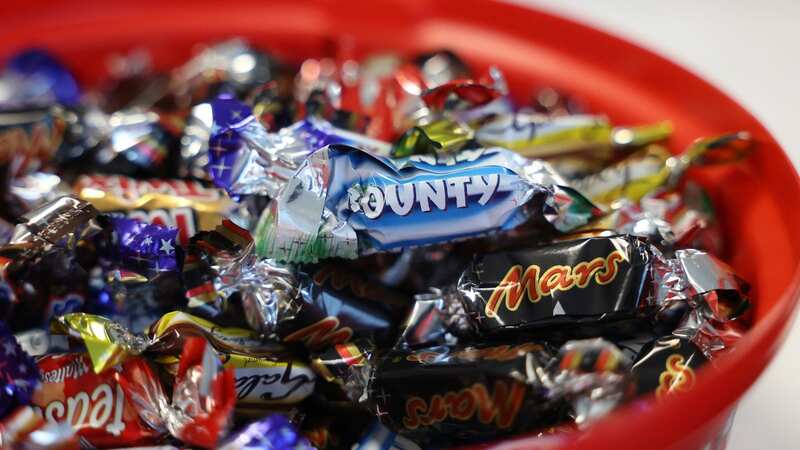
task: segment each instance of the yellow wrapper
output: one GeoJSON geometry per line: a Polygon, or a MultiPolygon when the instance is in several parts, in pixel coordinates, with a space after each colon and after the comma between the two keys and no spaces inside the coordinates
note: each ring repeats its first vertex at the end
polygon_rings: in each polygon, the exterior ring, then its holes
{"type": "Polygon", "coordinates": [[[184,338],[188,336],[203,336],[220,353],[236,352],[257,357],[269,356],[284,352],[279,344],[263,341],[255,331],[232,327],[219,327],[207,320],[175,310],[164,315],[151,326],[146,336],[135,335],[116,322],[101,316],[83,313],[70,313],[56,318],[51,324],[51,332],[58,334],[64,334],[83,341],[91,358],[96,373],[100,373],[119,364],[132,356],[141,355],[144,351],[162,354],[180,354],[184,338]]]}
{"type": "Polygon", "coordinates": [[[635,152],[623,160],[592,175],[571,181],[571,186],[597,204],[608,206],[621,199],[637,202],[647,195],[654,193],[662,189],[675,186],[683,176],[688,168],[695,165],[708,165],[732,163],[740,160],[748,155],[753,141],[747,132],[739,132],[707,138],[698,139],[683,152],[674,156],[665,148],[657,144],[653,144],[635,152]]]}
{"type": "Polygon", "coordinates": [[[83,313],[70,313],[59,317],[51,323],[51,332],[58,334],[64,334],[83,341],[91,359],[95,373],[100,373],[121,363],[131,356],[139,355],[147,349],[149,341],[144,338],[134,335],[126,330],[120,324],[101,316],[83,313]]]}
{"type": "Polygon", "coordinates": [[[672,155],[666,148],[656,145],[652,145],[634,153],[624,160],[597,173],[572,182],[572,186],[595,203],[607,206],[618,200],[626,198],[636,202],[649,193],[666,183],[670,176],[671,170],[666,163],[672,155]]]}
{"type": "Polygon", "coordinates": [[[220,327],[212,322],[193,315],[178,311],[174,311],[164,315],[149,328],[148,335],[153,343],[151,350],[162,352],[168,352],[180,353],[182,338],[188,335],[197,335],[204,336],[215,349],[221,352],[236,352],[255,355],[271,355],[283,348],[276,343],[267,342],[261,339],[257,332],[247,329],[232,327],[220,327]]]}
{"type": "Polygon", "coordinates": [[[118,175],[86,175],[79,177],[73,189],[80,199],[91,202],[100,212],[117,213],[146,222],[179,228],[179,242],[185,246],[193,235],[200,231],[213,230],[234,209],[235,204],[223,190],[208,187],[197,181],[173,179],[164,180],[160,179],[140,180],[118,175]]]}

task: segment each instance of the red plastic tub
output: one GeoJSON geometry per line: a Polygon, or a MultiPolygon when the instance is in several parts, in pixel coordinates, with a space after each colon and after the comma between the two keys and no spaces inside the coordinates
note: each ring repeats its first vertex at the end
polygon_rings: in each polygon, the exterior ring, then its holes
{"type": "Polygon", "coordinates": [[[762,125],[738,104],[694,75],[664,59],[623,40],[561,18],[516,6],[472,0],[448,1],[257,1],[227,2],[202,0],[186,1],[28,1],[20,4],[7,0],[0,7],[0,59],[21,48],[36,45],[51,49],[75,70],[82,82],[91,83],[104,77],[106,55],[140,46],[152,51],[156,67],[167,68],[188,58],[195,44],[241,35],[291,61],[335,52],[340,57],[358,57],[371,52],[390,49],[405,53],[448,46],[478,69],[494,62],[504,70],[513,93],[526,97],[534,86],[549,85],[578,94],[592,110],[606,112],[615,123],[638,123],[670,118],[678,129],[671,143],[678,150],[696,137],[735,130],[749,130],[760,143],[757,152],[742,165],[692,173],[692,177],[709,189],[724,220],[724,230],[730,249],[727,260],[755,286],[755,326],[731,353],[718,361],[717,367],[704,369],[691,393],[669,397],[658,403],[648,398],[628,405],[579,434],[552,439],[520,438],[494,444],[495,448],[611,449],[616,450],[667,449],[701,449],[721,432],[732,409],[768,363],[783,340],[797,302],[800,283],[800,240],[794,236],[800,228],[800,181],[787,157],[762,125]]]}

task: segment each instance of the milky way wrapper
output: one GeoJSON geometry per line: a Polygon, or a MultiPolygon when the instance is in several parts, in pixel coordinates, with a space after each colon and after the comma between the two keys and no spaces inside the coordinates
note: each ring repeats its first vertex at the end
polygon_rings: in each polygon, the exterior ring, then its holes
{"type": "Polygon", "coordinates": [[[419,156],[393,160],[377,157],[352,147],[333,145],[316,151],[304,163],[280,194],[262,214],[255,234],[257,251],[260,255],[291,262],[307,262],[336,257],[351,259],[365,254],[447,242],[510,230],[526,222],[540,222],[559,231],[568,231],[585,223],[601,211],[571,188],[543,162],[529,160],[504,149],[483,149],[461,152],[451,157],[419,156]]]}
{"type": "Polygon", "coordinates": [[[150,223],[177,228],[179,232],[178,241],[182,244],[188,243],[190,237],[202,230],[211,230],[222,222],[223,218],[233,213],[236,206],[223,191],[192,180],[164,179],[151,179],[141,180],[115,175],[84,175],[77,180],[74,189],[77,196],[95,206],[101,212],[120,215],[150,223]]]}

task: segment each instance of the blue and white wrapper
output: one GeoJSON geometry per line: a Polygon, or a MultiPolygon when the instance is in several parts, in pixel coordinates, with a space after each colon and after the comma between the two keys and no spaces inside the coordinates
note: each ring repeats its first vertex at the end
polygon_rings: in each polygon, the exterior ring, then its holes
{"type": "Polygon", "coordinates": [[[509,230],[533,220],[544,220],[560,232],[566,232],[584,224],[601,211],[571,188],[545,162],[526,159],[508,150],[497,148],[464,151],[452,156],[415,156],[394,160],[375,156],[353,147],[334,145],[315,151],[302,165],[280,194],[263,213],[255,233],[258,255],[289,262],[308,262],[337,257],[353,259],[361,255],[460,240],[509,230]]]}
{"type": "Polygon", "coordinates": [[[358,443],[354,445],[353,450],[421,450],[421,447],[412,441],[390,430],[378,421],[375,421],[358,443]]]}
{"type": "Polygon", "coordinates": [[[273,414],[250,424],[243,429],[237,432],[218,448],[222,450],[313,450],[314,448],[307,439],[300,434],[296,428],[285,416],[278,414],[273,414]]]}
{"type": "Polygon", "coordinates": [[[391,144],[335,127],[323,119],[310,117],[271,134],[254,116],[248,106],[229,95],[221,95],[211,103],[213,119],[209,144],[209,162],[207,169],[214,183],[228,192],[234,198],[244,195],[264,195],[274,198],[312,151],[330,144],[356,145],[376,154],[388,156],[391,150],[391,144]]]}

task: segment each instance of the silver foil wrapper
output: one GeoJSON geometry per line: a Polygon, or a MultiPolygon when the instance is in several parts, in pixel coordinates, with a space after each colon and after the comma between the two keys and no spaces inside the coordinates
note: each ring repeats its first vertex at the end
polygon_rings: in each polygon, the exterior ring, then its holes
{"type": "Polygon", "coordinates": [[[23,222],[17,225],[10,241],[11,244],[17,244],[32,243],[38,246],[65,245],[73,245],[80,239],[100,231],[99,225],[93,220],[99,213],[90,203],[71,196],[64,196],[22,216],[23,222]]]}

